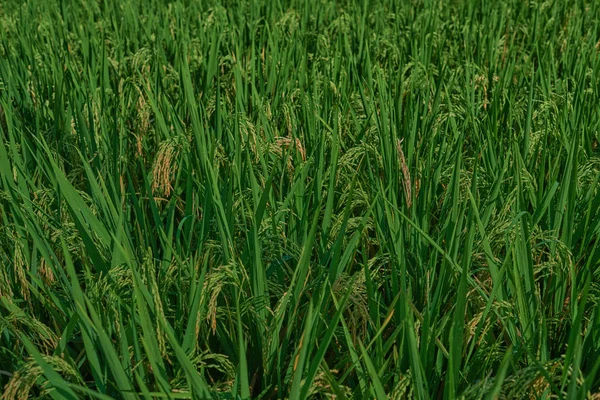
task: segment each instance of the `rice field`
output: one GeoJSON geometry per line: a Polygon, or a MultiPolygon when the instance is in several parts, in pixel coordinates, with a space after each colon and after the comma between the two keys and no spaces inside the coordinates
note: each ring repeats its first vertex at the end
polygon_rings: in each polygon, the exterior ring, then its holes
{"type": "Polygon", "coordinates": [[[600,2],[591,0],[362,0],[29,0],[0,2],[0,399],[600,399],[600,2]]]}

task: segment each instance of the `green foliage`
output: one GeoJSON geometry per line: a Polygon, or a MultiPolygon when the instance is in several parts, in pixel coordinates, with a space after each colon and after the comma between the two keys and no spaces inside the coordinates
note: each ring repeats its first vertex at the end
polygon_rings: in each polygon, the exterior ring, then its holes
{"type": "Polygon", "coordinates": [[[600,3],[596,1],[334,1],[32,0],[0,2],[0,384],[3,400],[33,398],[173,398],[319,398],[359,399],[600,398],[600,147],[600,3]]]}

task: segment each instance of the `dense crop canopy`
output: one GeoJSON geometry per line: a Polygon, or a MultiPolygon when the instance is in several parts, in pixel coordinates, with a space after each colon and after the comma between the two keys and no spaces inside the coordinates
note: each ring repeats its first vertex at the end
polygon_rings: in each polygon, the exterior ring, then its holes
{"type": "Polygon", "coordinates": [[[367,399],[600,398],[600,181],[600,2],[556,0],[345,1],[313,0],[31,0],[0,3],[0,399],[305,398],[367,399]]]}

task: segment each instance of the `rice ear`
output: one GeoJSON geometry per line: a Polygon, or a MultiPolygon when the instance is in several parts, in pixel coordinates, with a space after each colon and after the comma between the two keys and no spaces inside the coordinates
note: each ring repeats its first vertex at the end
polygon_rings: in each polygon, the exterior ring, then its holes
{"type": "Polygon", "coordinates": [[[402,140],[397,138],[397,149],[399,160],[400,166],[402,171],[403,179],[403,189],[406,203],[408,208],[410,209],[412,204],[411,186],[411,179],[409,170],[406,161],[402,148],[401,143],[402,145],[402,140]]]}

